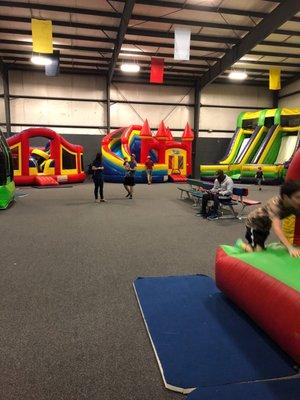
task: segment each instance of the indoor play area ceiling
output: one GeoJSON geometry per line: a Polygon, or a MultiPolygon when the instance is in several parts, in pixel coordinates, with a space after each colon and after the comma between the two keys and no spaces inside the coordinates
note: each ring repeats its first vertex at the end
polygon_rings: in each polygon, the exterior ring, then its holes
{"type": "Polygon", "coordinates": [[[230,66],[234,65],[235,70],[247,70],[248,74],[247,84],[258,85],[267,85],[270,67],[281,67],[282,79],[283,86],[299,77],[300,13],[296,13],[297,1],[255,0],[242,1],[236,0],[214,0],[199,2],[191,0],[135,0],[102,1],[94,0],[86,1],[67,0],[61,1],[49,0],[40,4],[35,1],[0,1],[0,58],[13,69],[33,69],[30,59],[32,50],[30,21],[32,17],[52,20],[53,26],[54,49],[60,51],[61,72],[76,72],[82,74],[108,74],[116,82],[148,82],[151,57],[162,57],[165,61],[165,83],[192,86],[198,81],[201,88],[211,81],[226,82],[230,66]],[[189,61],[177,62],[173,59],[174,29],[179,26],[191,28],[191,52],[189,61]],[[120,73],[120,64],[126,60],[138,62],[141,68],[139,75],[132,76],[120,73]]]}

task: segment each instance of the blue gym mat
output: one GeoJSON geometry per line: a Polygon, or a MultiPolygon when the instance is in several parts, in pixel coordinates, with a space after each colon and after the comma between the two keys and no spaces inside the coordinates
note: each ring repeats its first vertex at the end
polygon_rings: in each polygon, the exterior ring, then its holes
{"type": "Polygon", "coordinates": [[[292,360],[271,340],[242,312],[217,289],[213,280],[206,276],[200,275],[171,277],[139,278],[135,280],[134,285],[137,297],[142,313],[156,356],[165,386],[172,390],[187,393],[198,387],[215,386],[288,376],[295,374],[292,360]]]}
{"type": "Polygon", "coordinates": [[[287,379],[289,380],[273,381],[258,383],[250,383],[229,385],[213,388],[201,388],[192,392],[187,398],[187,400],[300,400],[300,379],[287,379]]]}

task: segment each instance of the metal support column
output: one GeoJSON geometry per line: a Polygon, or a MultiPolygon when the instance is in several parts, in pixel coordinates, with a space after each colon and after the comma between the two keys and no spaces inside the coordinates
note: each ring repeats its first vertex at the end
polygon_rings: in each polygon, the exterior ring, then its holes
{"type": "Polygon", "coordinates": [[[9,86],[9,79],[8,68],[5,64],[1,64],[1,72],[3,84],[4,98],[5,113],[6,133],[6,137],[9,137],[11,134],[11,120],[10,107],[9,86]]]}
{"type": "Polygon", "coordinates": [[[110,108],[111,104],[110,93],[110,83],[109,76],[107,76],[106,81],[106,119],[107,131],[107,135],[110,131],[110,108]]]}
{"type": "Polygon", "coordinates": [[[272,100],[272,107],[274,108],[278,108],[279,96],[279,90],[274,90],[272,94],[273,95],[272,100]]]}
{"type": "Polygon", "coordinates": [[[196,155],[197,142],[199,133],[200,108],[200,81],[198,77],[195,82],[194,95],[194,138],[192,146],[192,153],[193,173],[193,177],[195,178],[197,174],[196,155]]]}
{"type": "Polygon", "coordinates": [[[108,75],[110,83],[111,82],[113,78],[119,55],[126,33],[135,3],[135,0],[126,0],[124,6],[120,23],[117,35],[115,42],[115,46],[113,52],[110,65],[108,75]]]}

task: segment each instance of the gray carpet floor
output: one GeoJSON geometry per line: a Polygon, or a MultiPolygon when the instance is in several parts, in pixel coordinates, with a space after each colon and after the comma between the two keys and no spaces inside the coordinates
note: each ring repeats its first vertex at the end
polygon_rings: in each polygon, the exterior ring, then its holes
{"type": "MultiPolygon", "coordinates": [[[[195,217],[190,202],[178,200],[178,192],[174,184],[146,185],[136,186],[136,197],[132,200],[125,199],[122,185],[106,184],[105,189],[108,204],[93,204],[91,183],[64,189],[47,189],[21,188],[29,195],[25,197],[18,197],[14,207],[0,213],[1,252],[0,259],[0,396],[1,400],[136,400],[156,400],[179,399],[184,397],[164,389],[158,368],[137,304],[132,287],[133,280],[138,276],[153,276],[202,273],[214,276],[214,251],[220,243],[232,243],[244,234],[243,223],[233,220],[208,222],[195,217]]],[[[276,188],[267,187],[260,193],[254,186],[251,190],[251,198],[266,200],[277,192],[276,188]]]]}

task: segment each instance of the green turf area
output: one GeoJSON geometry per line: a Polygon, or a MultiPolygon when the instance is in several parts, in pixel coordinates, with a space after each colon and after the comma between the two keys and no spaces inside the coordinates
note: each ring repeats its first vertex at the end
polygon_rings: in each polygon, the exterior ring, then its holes
{"type": "Polygon", "coordinates": [[[223,245],[222,248],[226,253],[228,255],[241,260],[264,272],[292,288],[300,292],[300,259],[291,257],[285,249],[280,247],[275,249],[271,247],[262,252],[247,253],[235,247],[223,245]]]}

